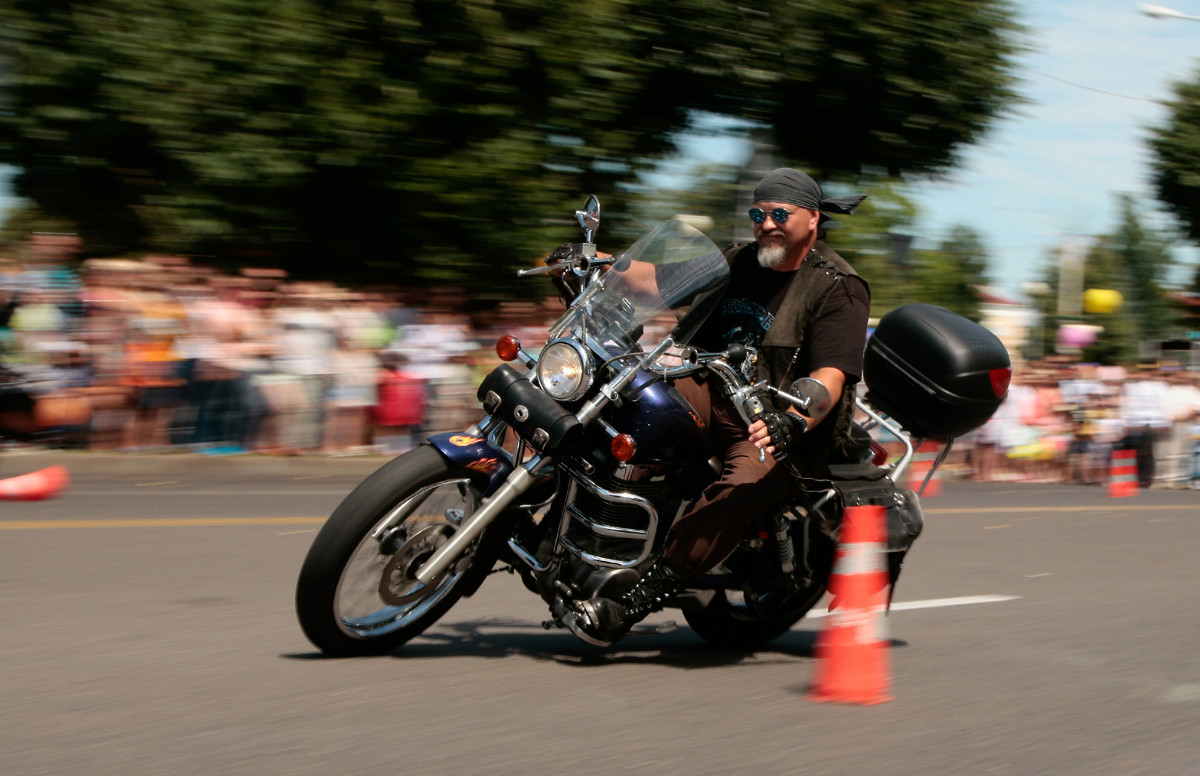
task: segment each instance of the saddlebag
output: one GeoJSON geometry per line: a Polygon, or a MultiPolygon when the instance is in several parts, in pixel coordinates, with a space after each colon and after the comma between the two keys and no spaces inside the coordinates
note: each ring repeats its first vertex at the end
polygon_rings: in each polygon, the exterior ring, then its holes
{"type": "Polygon", "coordinates": [[[1005,399],[1011,374],[1011,364],[1007,350],[994,334],[978,324],[946,309],[928,304],[910,304],[899,307],[883,316],[866,346],[863,370],[868,402],[894,419],[915,436],[924,439],[947,439],[962,435],[985,423],[1005,399]]]}
{"type": "Polygon", "coordinates": [[[836,480],[832,483],[841,496],[844,507],[871,505],[880,505],[886,507],[887,535],[887,563],[891,584],[893,588],[899,576],[905,555],[923,529],[923,513],[919,498],[910,490],[898,487],[886,476],[872,479],[836,480]]]}

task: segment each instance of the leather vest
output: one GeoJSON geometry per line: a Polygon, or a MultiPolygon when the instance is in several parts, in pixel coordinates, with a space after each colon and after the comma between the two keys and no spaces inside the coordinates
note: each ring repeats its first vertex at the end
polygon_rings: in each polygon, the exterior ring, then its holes
{"type": "MultiPolygon", "coordinates": [[[[790,274],[783,300],[759,349],[757,368],[758,378],[786,391],[793,380],[809,375],[812,370],[805,357],[805,344],[810,325],[832,294],[845,291],[842,283],[846,277],[859,277],[850,264],[822,241],[818,241],[798,269],[790,274]]],[[[848,381],[834,409],[834,416],[826,418],[807,435],[797,451],[804,459],[821,468],[832,453],[836,457],[846,454],[862,443],[851,437],[850,427],[854,412],[855,384],[848,381]]],[[[757,243],[742,243],[727,247],[723,252],[735,274],[744,261],[757,265],[757,243]]],[[[787,405],[778,401],[776,409],[783,411],[787,405]]]]}

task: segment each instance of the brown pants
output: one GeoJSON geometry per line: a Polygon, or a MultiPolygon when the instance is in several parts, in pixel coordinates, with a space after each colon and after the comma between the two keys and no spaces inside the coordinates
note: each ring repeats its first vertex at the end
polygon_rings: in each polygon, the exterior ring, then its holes
{"type": "Polygon", "coordinates": [[[713,395],[714,381],[701,384],[686,378],[675,385],[706,424],[718,456],[723,456],[724,466],[720,478],[706,489],[700,500],[674,523],[669,531],[663,555],[664,561],[685,581],[713,567],[733,551],[744,536],[754,518],[792,495],[795,482],[785,468],[777,465],[770,453],[760,463],[757,450],[749,440],[747,427],[730,403],[719,395],[713,395]]]}

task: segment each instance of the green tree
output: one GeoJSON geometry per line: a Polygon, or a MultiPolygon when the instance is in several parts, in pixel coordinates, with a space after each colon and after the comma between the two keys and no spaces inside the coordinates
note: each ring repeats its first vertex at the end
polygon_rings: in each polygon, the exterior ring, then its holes
{"type": "Polygon", "coordinates": [[[1138,336],[1142,339],[1160,339],[1170,336],[1180,317],[1180,311],[1167,289],[1167,280],[1174,261],[1170,251],[1171,240],[1146,228],[1139,218],[1135,200],[1130,194],[1121,194],[1120,199],[1120,222],[1115,230],[1104,238],[1123,269],[1123,278],[1127,292],[1125,301],[1138,324],[1138,336]]]}
{"type": "Polygon", "coordinates": [[[720,245],[732,242],[749,234],[749,221],[745,213],[738,212],[736,205],[746,194],[746,185],[738,168],[730,165],[705,164],[681,174],[678,188],[667,189],[644,187],[637,187],[622,202],[626,210],[614,232],[607,235],[606,239],[624,240],[635,237],[645,228],[645,224],[679,216],[693,217],[701,230],[720,245]]]}
{"type": "Polygon", "coordinates": [[[1030,305],[1036,313],[1037,319],[1028,330],[1026,341],[1022,347],[1022,357],[1029,361],[1037,361],[1055,352],[1056,317],[1054,313],[1054,308],[1057,290],[1057,277],[1051,268],[1052,262],[1047,262],[1043,267],[1040,281],[1028,284],[1030,305]]]}
{"type": "Polygon", "coordinates": [[[1135,364],[1139,355],[1139,321],[1135,308],[1128,303],[1131,285],[1128,268],[1124,263],[1122,245],[1110,235],[1101,238],[1094,242],[1088,251],[1084,276],[1084,288],[1112,289],[1121,292],[1126,301],[1120,308],[1109,313],[1085,313],[1076,321],[1061,319],[1057,323],[1076,322],[1101,326],[1103,329],[1093,344],[1083,350],[1081,360],[1105,364],[1135,364]]]}
{"type": "Polygon", "coordinates": [[[1159,198],[1182,223],[1191,239],[1200,241],[1200,68],[1191,79],[1174,83],[1174,97],[1167,104],[1167,115],[1162,124],[1151,128],[1151,134],[1148,142],[1151,153],[1152,178],[1159,198]]]}
{"type": "Polygon", "coordinates": [[[1085,350],[1085,357],[1106,363],[1133,362],[1139,357],[1139,343],[1167,339],[1179,334],[1182,309],[1167,289],[1166,280],[1171,268],[1170,240],[1148,230],[1139,219],[1135,201],[1131,195],[1121,194],[1120,199],[1120,221],[1112,232],[1100,237],[1089,253],[1084,288],[1114,289],[1122,293],[1124,301],[1120,309],[1108,314],[1084,313],[1084,322],[1103,325],[1104,331],[1095,344],[1085,350]]]}
{"type": "Polygon", "coordinates": [[[826,223],[829,243],[854,266],[855,270],[869,283],[871,291],[871,316],[881,317],[899,305],[916,301],[912,275],[914,252],[908,249],[917,215],[916,205],[906,196],[903,185],[898,179],[876,176],[865,176],[856,184],[845,188],[868,196],[852,217],[835,217],[826,223]]]}
{"type": "Polygon", "coordinates": [[[1084,360],[1110,364],[1137,362],[1141,342],[1166,339],[1181,335],[1183,311],[1167,287],[1166,278],[1171,268],[1170,240],[1147,229],[1140,221],[1134,199],[1124,193],[1120,198],[1120,221],[1111,233],[1093,238],[1086,252],[1082,289],[1110,289],[1120,292],[1124,301],[1119,309],[1104,313],[1082,311],[1077,315],[1060,313],[1056,306],[1059,293],[1058,259],[1048,262],[1044,271],[1044,281],[1050,293],[1035,300],[1048,314],[1041,345],[1043,354],[1056,352],[1055,336],[1059,326],[1070,322],[1101,326],[1103,330],[1093,345],[1085,348],[1081,356],[1084,360]]]}
{"type": "Polygon", "coordinates": [[[980,286],[986,285],[989,260],[987,251],[978,233],[967,227],[958,225],[943,239],[935,250],[918,252],[915,257],[913,277],[914,300],[939,305],[978,322],[982,319],[980,286]]]}
{"type": "Polygon", "coordinates": [[[0,230],[0,249],[16,254],[20,253],[31,234],[39,232],[78,233],[78,226],[73,222],[48,217],[34,207],[27,205],[19,205],[10,211],[0,230]]]}
{"type": "Polygon", "coordinates": [[[608,200],[667,152],[699,110],[772,128],[781,153],[825,176],[854,176],[864,164],[903,174],[945,170],[1014,100],[1012,70],[1020,33],[1009,2],[849,0],[834,7],[806,2],[776,4],[768,12],[713,0],[594,0],[582,14],[578,3],[555,0],[12,0],[0,7],[0,53],[6,60],[5,110],[0,113],[0,161],[21,168],[16,189],[50,217],[77,223],[90,254],[171,249],[230,261],[282,264],[295,274],[469,285],[485,293],[502,295],[511,270],[573,235],[569,215],[585,192],[608,200]]]}

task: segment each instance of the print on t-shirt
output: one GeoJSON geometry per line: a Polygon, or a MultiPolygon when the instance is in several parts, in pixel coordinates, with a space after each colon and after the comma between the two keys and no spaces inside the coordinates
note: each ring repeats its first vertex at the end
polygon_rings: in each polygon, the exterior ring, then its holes
{"type": "Polygon", "coordinates": [[[748,299],[727,299],[722,307],[719,315],[723,341],[726,345],[735,343],[756,349],[761,343],[774,320],[774,315],[758,304],[748,299]]]}

